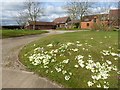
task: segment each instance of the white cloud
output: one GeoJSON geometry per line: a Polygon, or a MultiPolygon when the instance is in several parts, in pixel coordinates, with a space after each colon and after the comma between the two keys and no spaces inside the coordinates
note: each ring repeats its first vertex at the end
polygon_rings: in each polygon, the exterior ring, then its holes
{"type": "MultiPolygon", "coordinates": [[[[2,13],[2,20],[5,21],[3,20],[7,21],[5,20],[11,20],[11,24],[13,19],[14,22],[14,18],[18,13],[18,9],[22,9],[21,8],[22,3],[18,2],[10,2],[12,3],[7,2],[3,2],[2,8],[1,11],[2,9],[1,15],[2,13]]],[[[45,21],[52,21],[56,18],[64,16],[66,16],[66,12],[65,14],[66,11],[60,6],[54,6],[54,4],[52,4],[48,5],[50,4],[46,5],[45,10],[45,16],[40,17],[39,21],[40,20],[45,21]]]]}
{"type": "MultiPolygon", "coordinates": [[[[18,10],[21,10],[22,2],[26,0],[4,0],[4,2],[0,3],[0,10],[3,12],[0,12],[0,15],[1,13],[3,17],[1,18],[4,20],[8,20],[6,19],[11,20],[12,20],[14,16],[15,17],[18,13],[18,10]]],[[[38,20],[47,21],[52,21],[56,18],[60,17],[67,16],[66,10],[60,5],[57,3],[59,5],[57,6],[55,2],[54,3],[50,4],[51,3],[47,3],[45,7],[45,16],[43,16],[38,20]]],[[[91,14],[95,14],[101,11],[101,7],[97,6],[96,8],[91,8],[90,12],[91,14]]],[[[117,8],[114,6],[112,6],[107,10],[103,12],[100,13],[107,13],[109,9],[115,9],[117,8]]],[[[12,21],[11,22],[12,24],[12,21]]]]}
{"type": "Polygon", "coordinates": [[[52,14],[50,15],[41,17],[40,20],[41,21],[46,21],[51,22],[56,18],[67,16],[67,14],[60,14],[62,15],[56,14],[52,14]]]}
{"type": "Polygon", "coordinates": [[[118,9],[118,7],[111,6],[110,9],[118,9]]]}
{"type": "Polygon", "coordinates": [[[55,6],[50,4],[51,5],[47,5],[45,8],[45,16],[41,17],[41,19],[39,20],[46,21],[53,21],[55,18],[67,16],[65,8],[64,10],[63,7],[59,6],[55,6]]]}
{"type": "Polygon", "coordinates": [[[102,6],[91,8],[90,9],[89,14],[108,14],[110,10],[117,9],[118,9],[118,7],[113,5],[106,7],[102,6]]]}
{"type": "Polygon", "coordinates": [[[63,7],[59,6],[55,7],[57,6],[52,5],[48,5],[44,8],[46,9],[45,12],[47,14],[51,14],[55,13],[56,14],[61,14],[66,12],[65,8],[64,10],[63,7]]]}

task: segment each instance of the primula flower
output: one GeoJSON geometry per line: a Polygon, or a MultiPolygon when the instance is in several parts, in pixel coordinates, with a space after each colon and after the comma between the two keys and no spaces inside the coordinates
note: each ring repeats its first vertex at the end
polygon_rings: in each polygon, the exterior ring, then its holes
{"type": "Polygon", "coordinates": [[[84,50],[85,50],[85,48],[81,48],[84,50]]]}
{"type": "Polygon", "coordinates": [[[78,46],[82,46],[82,44],[75,44],[78,46]]]}
{"type": "Polygon", "coordinates": [[[71,71],[70,73],[69,71],[69,75],[72,75],[71,71]]]}
{"type": "Polygon", "coordinates": [[[76,65],[74,67],[78,68],[80,66],[76,65]]]}
{"type": "Polygon", "coordinates": [[[105,85],[103,87],[106,89],[110,88],[109,87],[105,85]]]}
{"type": "Polygon", "coordinates": [[[55,67],[55,69],[57,72],[61,72],[62,69],[57,67],[55,67]]]}
{"type": "Polygon", "coordinates": [[[35,46],[36,46],[36,44],[32,45],[35,46]]]}
{"type": "Polygon", "coordinates": [[[112,56],[117,56],[119,55],[115,53],[111,53],[112,56]]]}
{"type": "Polygon", "coordinates": [[[71,50],[75,51],[73,52],[77,52],[79,50],[76,48],[71,50]]]}
{"type": "Polygon", "coordinates": [[[117,74],[120,74],[120,71],[118,71],[117,74]]]}
{"type": "Polygon", "coordinates": [[[74,45],[74,43],[68,42],[67,44],[68,46],[73,45],[74,45]]]}
{"type": "Polygon", "coordinates": [[[114,60],[118,60],[118,58],[114,58],[114,60]]]}
{"type": "Polygon", "coordinates": [[[93,83],[90,81],[87,82],[87,83],[90,88],[94,83],[93,83]]]}
{"type": "Polygon", "coordinates": [[[101,87],[100,83],[99,85],[97,85],[98,88],[102,88],[101,87]]]}
{"type": "Polygon", "coordinates": [[[52,47],[53,45],[52,44],[48,44],[47,47],[52,47]]]}
{"type": "Polygon", "coordinates": [[[110,55],[110,52],[106,50],[103,50],[101,53],[106,56],[106,55],[110,55]]]}
{"type": "Polygon", "coordinates": [[[80,59],[83,59],[84,56],[80,55],[78,55],[74,58],[78,60],[80,59]]]}
{"type": "Polygon", "coordinates": [[[112,64],[112,62],[108,60],[105,61],[109,64],[112,64]]]}
{"type": "Polygon", "coordinates": [[[108,38],[106,36],[103,38],[108,38]]]}
{"type": "Polygon", "coordinates": [[[76,43],[80,43],[80,41],[76,41],[76,43]]]}
{"type": "Polygon", "coordinates": [[[69,74],[68,76],[67,74],[65,77],[65,80],[67,80],[67,82],[70,78],[69,74]]]}
{"type": "Polygon", "coordinates": [[[104,42],[99,42],[102,44],[104,42]]]}
{"type": "Polygon", "coordinates": [[[65,70],[63,70],[62,73],[65,74],[68,72],[65,70]]]}
{"type": "Polygon", "coordinates": [[[89,55],[87,56],[91,58],[93,56],[89,55]]]}
{"type": "Polygon", "coordinates": [[[65,59],[67,60],[63,60],[63,62],[61,62],[67,64],[69,61],[69,59],[65,59]]]}

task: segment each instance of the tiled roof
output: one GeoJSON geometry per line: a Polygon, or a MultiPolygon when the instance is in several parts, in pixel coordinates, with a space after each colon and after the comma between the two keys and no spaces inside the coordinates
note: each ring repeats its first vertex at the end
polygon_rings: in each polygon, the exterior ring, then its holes
{"type": "Polygon", "coordinates": [[[67,22],[71,24],[72,23],[79,23],[81,21],[79,20],[74,20],[67,22]]]}
{"type": "Polygon", "coordinates": [[[56,18],[53,22],[57,24],[60,23],[66,23],[66,22],[69,17],[59,17],[61,18],[56,18]]]}
{"type": "Polygon", "coordinates": [[[95,15],[92,15],[84,16],[82,20],[83,21],[90,21],[95,17],[104,17],[102,16],[107,17],[108,17],[108,14],[99,14],[95,15]]]}
{"type": "Polygon", "coordinates": [[[55,25],[55,23],[53,22],[41,22],[35,21],[37,22],[34,21],[29,22],[30,25],[55,25]]]}

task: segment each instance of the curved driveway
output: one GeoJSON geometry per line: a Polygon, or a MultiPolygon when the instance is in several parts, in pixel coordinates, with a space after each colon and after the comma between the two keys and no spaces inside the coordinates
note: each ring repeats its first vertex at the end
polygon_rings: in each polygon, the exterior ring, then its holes
{"type": "Polygon", "coordinates": [[[2,41],[2,88],[59,88],[61,87],[56,84],[52,82],[51,82],[45,78],[40,77],[35,74],[32,72],[30,72],[26,71],[25,67],[19,62],[18,58],[18,54],[22,47],[31,42],[47,36],[50,35],[65,33],[67,31],[56,31],[50,30],[49,33],[38,35],[34,35],[19,37],[13,38],[1,39],[2,41]]]}

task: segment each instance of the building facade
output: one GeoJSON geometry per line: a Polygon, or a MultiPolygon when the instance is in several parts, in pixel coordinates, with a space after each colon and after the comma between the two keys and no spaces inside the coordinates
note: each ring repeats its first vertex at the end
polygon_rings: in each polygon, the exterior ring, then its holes
{"type": "Polygon", "coordinates": [[[59,17],[61,18],[57,18],[53,21],[56,25],[56,28],[67,28],[69,20],[70,21],[71,21],[70,17],[59,17]]]}
{"type": "Polygon", "coordinates": [[[109,25],[109,21],[108,14],[100,14],[98,15],[94,15],[84,16],[82,21],[81,24],[81,28],[84,29],[90,29],[94,28],[96,24],[103,24],[108,26],[109,25]]]}
{"type": "Polygon", "coordinates": [[[56,24],[53,22],[39,22],[37,21],[35,22],[31,21],[33,22],[28,22],[28,24],[24,27],[27,29],[33,29],[34,27],[35,30],[39,30],[52,29],[56,29],[56,24]]]}
{"type": "Polygon", "coordinates": [[[81,28],[84,29],[90,29],[95,28],[95,25],[99,24],[97,25],[101,24],[105,25],[109,27],[111,26],[112,27],[120,28],[120,9],[113,9],[115,10],[111,10],[110,9],[109,14],[102,14],[92,15],[84,16],[82,21],[81,24],[81,28]]]}

